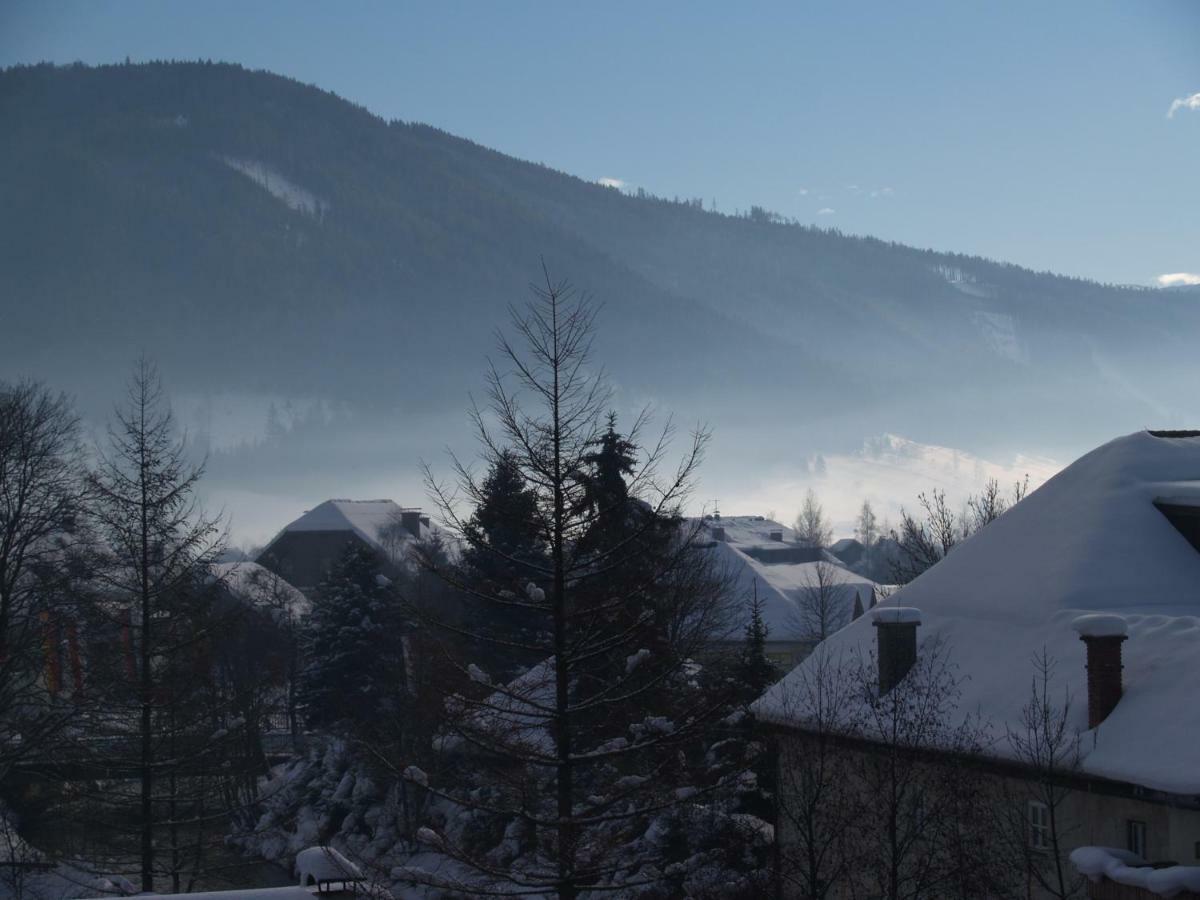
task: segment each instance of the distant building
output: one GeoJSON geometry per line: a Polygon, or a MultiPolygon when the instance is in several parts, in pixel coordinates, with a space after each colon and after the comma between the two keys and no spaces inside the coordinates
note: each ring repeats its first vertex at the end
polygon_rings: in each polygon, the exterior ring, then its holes
{"type": "Polygon", "coordinates": [[[336,560],[353,544],[359,544],[379,555],[383,569],[399,570],[412,543],[431,535],[431,520],[418,509],[401,507],[392,500],[357,500],[335,499],[322,503],[290,523],[259,553],[256,562],[307,594],[315,590],[336,560]]]}
{"type": "Polygon", "coordinates": [[[861,542],[853,538],[844,538],[833,543],[829,548],[829,552],[836,556],[840,562],[848,567],[853,567],[863,560],[867,550],[861,542]]]}
{"type": "MultiPolygon", "coordinates": [[[[711,516],[691,521],[699,526],[698,541],[705,543],[736,580],[736,590],[747,601],[756,594],[762,604],[764,620],[768,627],[767,654],[779,665],[789,668],[804,658],[821,638],[817,620],[821,621],[827,635],[847,625],[858,614],[871,607],[880,586],[844,567],[841,561],[827,551],[799,541],[792,529],[762,516],[711,516]]],[[[739,625],[729,637],[730,642],[741,641],[743,632],[739,625]]]]}

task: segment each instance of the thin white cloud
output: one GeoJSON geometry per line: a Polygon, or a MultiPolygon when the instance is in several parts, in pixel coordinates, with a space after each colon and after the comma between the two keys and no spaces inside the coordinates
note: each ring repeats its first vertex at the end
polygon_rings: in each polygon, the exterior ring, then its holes
{"type": "Polygon", "coordinates": [[[1200,91],[1189,96],[1181,98],[1174,99],[1170,105],[1167,114],[1168,119],[1173,118],[1176,112],[1182,109],[1192,111],[1200,111],[1200,91]]]}
{"type": "Polygon", "coordinates": [[[1200,274],[1182,272],[1177,273],[1169,273],[1158,276],[1156,281],[1160,287],[1194,286],[1200,284],[1200,274]]]}
{"type": "Polygon", "coordinates": [[[627,183],[623,180],[618,178],[604,177],[599,179],[597,183],[606,187],[615,188],[619,190],[625,188],[627,183]]]}
{"type": "Polygon", "coordinates": [[[822,216],[827,215],[831,215],[835,213],[835,209],[828,207],[823,207],[817,211],[817,215],[822,216]]]}
{"type": "Polygon", "coordinates": [[[804,196],[808,195],[809,191],[807,188],[798,188],[798,192],[800,196],[804,196]]]}

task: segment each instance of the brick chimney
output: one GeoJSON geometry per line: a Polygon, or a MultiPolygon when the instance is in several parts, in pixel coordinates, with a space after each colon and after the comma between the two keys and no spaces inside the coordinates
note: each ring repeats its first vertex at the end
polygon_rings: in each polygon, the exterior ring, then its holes
{"type": "Polygon", "coordinates": [[[877,654],[880,697],[888,693],[904,678],[917,660],[917,640],[916,631],[921,623],[920,610],[912,607],[881,607],[873,610],[873,624],[877,631],[877,654]]]}
{"type": "Polygon", "coordinates": [[[422,514],[419,508],[412,509],[401,509],[400,518],[402,527],[414,537],[420,539],[422,535],[422,514]]]}
{"type": "Polygon", "coordinates": [[[1122,644],[1127,638],[1127,623],[1122,616],[1111,614],[1091,614],[1077,617],[1071,625],[1079,634],[1086,647],[1087,692],[1088,696],[1088,728],[1093,729],[1103,722],[1117,705],[1123,693],[1122,668],[1122,644]]]}

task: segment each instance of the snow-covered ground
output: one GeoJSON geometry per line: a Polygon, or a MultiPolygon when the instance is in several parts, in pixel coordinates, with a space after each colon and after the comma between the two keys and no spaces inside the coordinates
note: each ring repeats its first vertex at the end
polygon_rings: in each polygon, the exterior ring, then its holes
{"type": "Polygon", "coordinates": [[[269,164],[256,160],[226,156],[221,159],[225,164],[248,177],[284,203],[291,209],[319,219],[323,216],[329,207],[328,203],[309,190],[289,179],[269,164]]]}

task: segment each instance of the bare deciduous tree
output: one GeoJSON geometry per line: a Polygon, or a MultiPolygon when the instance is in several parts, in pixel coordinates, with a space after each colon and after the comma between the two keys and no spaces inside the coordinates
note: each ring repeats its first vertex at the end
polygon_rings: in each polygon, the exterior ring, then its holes
{"type": "MultiPolygon", "coordinates": [[[[42,696],[44,653],[57,652],[53,637],[64,623],[74,627],[70,581],[76,553],[75,536],[85,492],[78,436],[78,420],[67,399],[34,382],[0,385],[0,728],[8,736],[0,742],[0,774],[22,759],[48,752],[48,745],[71,715],[71,708],[47,704],[42,696]]],[[[57,690],[54,670],[43,685],[52,694],[57,690]]]]}
{"type": "Polygon", "coordinates": [[[797,725],[801,733],[777,740],[778,876],[786,894],[810,900],[824,900],[845,885],[851,864],[849,841],[857,817],[866,811],[864,799],[848,776],[851,769],[844,739],[860,724],[855,704],[857,684],[851,675],[854,670],[841,655],[833,656],[826,647],[817,647],[808,661],[785,682],[781,704],[782,715],[797,725]]]}
{"type": "Polygon", "coordinates": [[[940,561],[959,543],[985,527],[1021,500],[1028,491],[1027,478],[1015,483],[1009,498],[1003,495],[996,479],[989,480],[980,494],[968,498],[963,512],[955,513],[943,490],[937,489],[918,495],[918,503],[923,513],[919,518],[902,509],[900,529],[891,533],[899,548],[892,567],[892,578],[895,584],[906,584],[940,561]]]}
{"type": "Polygon", "coordinates": [[[1064,900],[1083,896],[1085,881],[1069,862],[1068,853],[1075,842],[1070,839],[1074,830],[1066,824],[1065,808],[1070,796],[1069,779],[1080,767],[1079,733],[1070,725],[1072,697],[1065,686],[1061,702],[1050,695],[1056,661],[1043,649],[1034,659],[1035,674],[1031,684],[1029,698],[1022,708],[1020,727],[1007,729],[1007,739],[1017,759],[1026,769],[1025,778],[1005,783],[1004,802],[999,808],[1001,826],[1015,857],[1023,862],[1030,878],[1046,895],[1064,900]]]}
{"type": "Polygon", "coordinates": [[[198,733],[213,733],[217,726],[198,701],[196,678],[205,675],[219,624],[211,617],[212,584],[208,573],[221,548],[222,536],[218,523],[200,513],[193,494],[203,469],[188,462],[155,366],[143,359],[136,366],[125,403],[116,409],[107,449],[100,450],[100,465],[91,478],[91,513],[101,545],[97,573],[105,598],[100,608],[114,622],[125,620],[135,685],[117,677],[103,692],[95,717],[105,730],[137,740],[136,760],[129,763],[139,784],[136,815],[142,890],[154,890],[157,832],[165,825],[169,833],[170,867],[174,890],[181,889],[180,828],[185,805],[190,819],[210,814],[195,797],[182,798],[181,769],[193,775],[211,755],[211,741],[191,739],[198,733]]]}
{"type": "Polygon", "coordinates": [[[879,529],[877,517],[869,500],[864,500],[857,519],[855,537],[863,545],[865,552],[870,553],[879,535],[879,529]]]}
{"type": "Polygon", "coordinates": [[[822,560],[811,565],[796,596],[796,606],[790,615],[793,628],[807,640],[819,643],[848,622],[853,602],[854,588],[844,583],[838,576],[839,567],[822,560]]]}
{"type": "Polygon", "coordinates": [[[811,488],[807,491],[802,508],[793,525],[798,540],[812,547],[823,548],[829,544],[832,536],[832,530],[825,516],[822,505],[811,488]]]}

